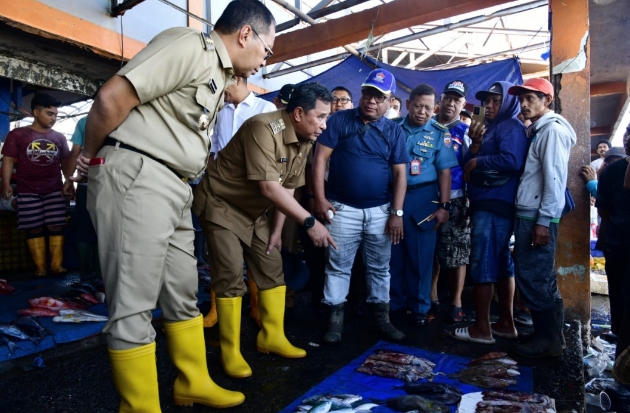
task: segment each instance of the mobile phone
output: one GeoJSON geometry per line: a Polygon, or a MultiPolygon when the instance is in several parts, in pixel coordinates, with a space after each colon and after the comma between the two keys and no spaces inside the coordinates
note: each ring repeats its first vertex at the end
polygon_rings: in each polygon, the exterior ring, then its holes
{"type": "Polygon", "coordinates": [[[92,158],[89,163],[89,166],[97,166],[105,164],[105,159],[103,158],[92,158]]]}
{"type": "Polygon", "coordinates": [[[473,109],[472,119],[473,121],[483,123],[485,120],[485,108],[482,106],[475,105],[473,109]]]}

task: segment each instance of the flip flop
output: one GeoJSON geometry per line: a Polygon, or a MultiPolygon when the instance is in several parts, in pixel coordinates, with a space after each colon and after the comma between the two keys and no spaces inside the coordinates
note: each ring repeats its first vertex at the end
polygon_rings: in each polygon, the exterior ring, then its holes
{"type": "Polygon", "coordinates": [[[533,326],[533,322],[531,318],[531,315],[525,312],[519,312],[514,314],[514,322],[525,326],[533,326]]]}
{"type": "Polygon", "coordinates": [[[514,334],[501,332],[494,329],[491,323],[491,331],[494,337],[495,336],[501,337],[503,338],[514,339],[518,338],[518,333],[514,334]]]}
{"type": "Polygon", "coordinates": [[[485,344],[495,344],[495,338],[490,339],[476,338],[470,336],[468,331],[468,327],[464,327],[462,328],[456,328],[453,332],[449,333],[452,338],[462,341],[478,343],[485,344]]]}

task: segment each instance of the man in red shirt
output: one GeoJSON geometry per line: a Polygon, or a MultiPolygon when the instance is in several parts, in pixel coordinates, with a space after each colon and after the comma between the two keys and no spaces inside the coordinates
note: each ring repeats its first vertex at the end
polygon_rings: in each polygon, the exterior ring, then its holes
{"type": "Polygon", "coordinates": [[[51,129],[56,123],[58,108],[62,104],[50,95],[38,94],[32,99],[31,108],[34,120],[33,125],[14,129],[8,134],[2,150],[3,157],[2,170],[2,197],[7,200],[14,196],[10,181],[14,165],[16,169],[18,211],[18,229],[27,230],[27,243],[36,267],[35,276],[46,277],[46,241],[44,226],[48,231],[48,241],[51,259],[50,267],[53,274],[58,275],[68,272],[62,267],[64,242],[63,227],[66,222],[66,197],[73,197],[74,186],[69,186],[64,193],[61,172],[66,170],[66,162],[69,152],[67,141],[64,135],[51,129]]]}

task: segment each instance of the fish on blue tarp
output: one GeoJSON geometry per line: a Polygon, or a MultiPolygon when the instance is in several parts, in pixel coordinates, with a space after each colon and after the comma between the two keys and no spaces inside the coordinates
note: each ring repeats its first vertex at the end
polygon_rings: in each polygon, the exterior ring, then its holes
{"type": "Polygon", "coordinates": [[[425,398],[447,404],[458,404],[460,401],[463,393],[460,389],[452,385],[444,383],[434,383],[429,382],[425,383],[406,383],[402,386],[395,386],[396,389],[403,389],[408,394],[413,394],[420,395],[425,398]]]}
{"type": "Polygon", "coordinates": [[[436,401],[430,400],[418,395],[405,395],[394,397],[381,401],[383,400],[373,400],[375,403],[386,404],[388,407],[401,412],[408,412],[414,410],[424,413],[449,413],[450,409],[446,404],[436,401]]]}
{"type": "Polygon", "coordinates": [[[15,351],[19,349],[19,346],[12,341],[8,338],[2,335],[0,335],[0,345],[2,345],[7,347],[9,351],[8,355],[11,356],[15,351]]]}
{"type": "Polygon", "coordinates": [[[46,336],[51,335],[51,332],[43,327],[36,319],[30,316],[25,316],[17,319],[14,323],[21,330],[25,332],[29,335],[34,337],[38,337],[42,338],[46,336]]]}
{"type": "Polygon", "coordinates": [[[34,337],[29,335],[24,331],[21,330],[17,325],[4,323],[0,325],[0,334],[5,336],[10,337],[16,338],[22,340],[29,340],[37,344],[41,341],[41,337],[34,337]]]}

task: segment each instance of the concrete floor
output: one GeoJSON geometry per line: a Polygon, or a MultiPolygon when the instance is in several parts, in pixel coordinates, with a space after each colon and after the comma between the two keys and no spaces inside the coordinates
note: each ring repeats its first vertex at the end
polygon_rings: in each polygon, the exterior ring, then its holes
{"type": "MultiPolygon", "coordinates": [[[[309,292],[299,292],[294,316],[286,322],[286,334],[294,344],[307,350],[308,357],[298,360],[289,360],[273,355],[262,355],[255,350],[256,326],[244,313],[242,331],[242,352],[255,374],[249,379],[231,379],[224,375],[219,366],[218,327],[206,330],[207,357],[210,374],[217,383],[227,388],[244,392],[246,396],[245,404],[228,410],[235,413],[253,412],[268,413],[280,411],[296,398],[374,345],[380,338],[372,331],[370,319],[347,314],[343,345],[333,347],[319,346],[326,325],[325,320],[314,315],[311,309],[309,292]]],[[[5,369],[0,378],[2,393],[0,400],[0,412],[15,413],[116,412],[119,401],[110,379],[109,365],[105,346],[101,336],[62,346],[40,354],[47,367],[39,369],[28,369],[31,360],[22,360],[5,369]]],[[[568,347],[564,355],[557,359],[528,360],[515,357],[522,366],[532,367],[534,374],[534,391],[546,394],[556,399],[558,411],[584,411],[581,330],[578,323],[571,321],[565,331],[568,347]]],[[[472,357],[478,357],[490,351],[506,351],[512,355],[516,340],[498,338],[495,346],[459,342],[446,336],[455,327],[446,323],[439,317],[427,326],[420,328],[409,326],[405,320],[393,320],[396,326],[403,330],[407,336],[406,345],[432,351],[472,357]]],[[[158,366],[162,412],[211,412],[215,410],[200,406],[180,408],[174,406],[171,399],[172,385],[176,372],[166,352],[164,336],[157,323],[158,366]]],[[[468,287],[464,294],[464,308],[468,321],[474,318],[470,301],[471,291],[468,287]]]]}

